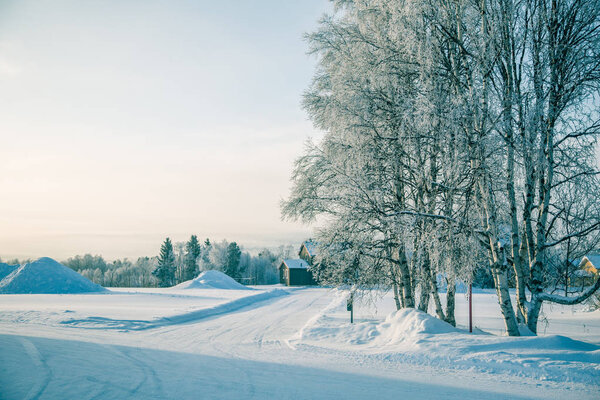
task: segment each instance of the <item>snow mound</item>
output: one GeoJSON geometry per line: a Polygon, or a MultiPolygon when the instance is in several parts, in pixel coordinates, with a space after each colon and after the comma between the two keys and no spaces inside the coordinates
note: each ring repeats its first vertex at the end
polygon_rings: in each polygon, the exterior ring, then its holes
{"type": "Polygon", "coordinates": [[[388,315],[385,321],[380,328],[391,337],[397,337],[416,336],[422,334],[439,334],[457,332],[457,329],[448,323],[421,311],[410,308],[406,308],[394,312],[388,315]]]}
{"type": "Polygon", "coordinates": [[[239,283],[227,275],[219,271],[214,270],[210,270],[201,273],[199,276],[192,280],[187,281],[173,287],[179,289],[218,289],[241,290],[251,290],[251,289],[239,283]]]}
{"type": "Polygon", "coordinates": [[[389,314],[384,321],[369,320],[352,324],[348,320],[348,316],[345,310],[346,296],[338,296],[332,303],[311,319],[291,340],[306,340],[310,342],[361,345],[382,349],[391,346],[413,344],[421,341],[433,335],[460,332],[455,327],[426,313],[413,309],[402,309],[389,314]],[[342,314],[338,313],[343,309],[342,314]]]}
{"type": "Polygon", "coordinates": [[[32,262],[17,267],[0,281],[0,294],[62,294],[96,292],[102,292],[106,290],[101,286],[94,283],[67,267],[50,258],[45,257],[32,262]]]}
{"type": "Polygon", "coordinates": [[[19,267],[19,265],[11,265],[4,263],[0,263],[0,281],[19,267]]]}

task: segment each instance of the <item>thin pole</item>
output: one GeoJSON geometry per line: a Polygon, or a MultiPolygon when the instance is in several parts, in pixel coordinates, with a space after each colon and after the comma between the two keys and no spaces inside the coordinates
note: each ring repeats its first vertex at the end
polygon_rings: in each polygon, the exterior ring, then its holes
{"type": "Polygon", "coordinates": [[[351,304],[351,325],[353,322],[353,300],[354,294],[352,293],[350,298],[351,304]]]}
{"type": "Polygon", "coordinates": [[[468,290],[469,308],[469,332],[473,333],[472,332],[472,284],[469,284],[468,290]]]}
{"type": "Polygon", "coordinates": [[[350,311],[351,313],[351,325],[353,322],[353,293],[351,292],[349,297],[347,301],[347,311],[350,311]]]}

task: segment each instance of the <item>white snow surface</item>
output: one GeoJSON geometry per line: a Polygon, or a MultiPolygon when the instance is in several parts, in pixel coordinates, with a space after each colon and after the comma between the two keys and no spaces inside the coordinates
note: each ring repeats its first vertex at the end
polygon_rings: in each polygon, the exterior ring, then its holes
{"type": "MultiPolygon", "coordinates": [[[[349,323],[345,309],[345,294],[340,292],[338,301],[333,301],[325,311],[308,322],[290,342],[293,346],[311,345],[342,351],[350,347],[377,358],[394,359],[410,364],[478,371],[497,374],[506,373],[516,376],[527,376],[544,381],[584,383],[600,387],[600,345],[570,338],[562,335],[512,337],[491,335],[477,328],[472,335],[465,329],[456,328],[430,315],[414,309],[404,309],[390,313],[385,319],[360,319],[354,324],[349,323]]],[[[588,313],[596,335],[600,335],[600,311],[588,313]]],[[[595,336],[595,341],[599,340],[600,336],[595,336]]]]}
{"type": "Polygon", "coordinates": [[[117,398],[140,399],[251,399],[365,399],[470,399],[597,399],[600,392],[600,311],[589,312],[586,305],[574,307],[544,305],[538,337],[503,337],[502,321],[494,291],[476,291],[473,304],[475,333],[467,333],[466,296],[457,295],[456,328],[417,310],[396,310],[391,294],[375,293],[370,297],[355,298],[355,324],[350,324],[346,305],[347,291],[322,288],[293,288],[260,286],[249,290],[211,289],[112,289],[106,294],[67,294],[0,295],[0,399],[112,399],[117,398]]]}
{"type": "Polygon", "coordinates": [[[288,268],[293,269],[306,269],[310,266],[309,265],[305,260],[301,259],[285,259],[283,262],[286,264],[288,268]]]}
{"type": "Polygon", "coordinates": [[[239,283],[227,275],[219,271],[213,270],[209,270],[201,273],[197,277],[192,280],[186,281],[174,286],[174,289],[217,289],[240,290],[250,290],[252,289],[239,283]]]}
{"type": "MultiPolygon", "coordinates": [[[[0,282],[0,294],[64,294],[85,293],[102,292],[106,290],[103,287],[92,282],[78,273],[48,257],[43,257],[33,262],[20,265],[5,276],[0,282]]],[[[0,273],[8,268],[1,266],[0,273]]]]}
{"type": "Polygon", "coordinates": [[[5,277],[11,273],[20,266],[18,265],[12,265],[4,263],[0,263],[0,281],[5,277]]]}

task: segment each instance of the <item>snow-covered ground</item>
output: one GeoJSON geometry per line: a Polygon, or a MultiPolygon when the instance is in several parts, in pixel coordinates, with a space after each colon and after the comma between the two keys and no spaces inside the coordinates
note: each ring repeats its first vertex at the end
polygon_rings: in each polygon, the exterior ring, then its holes
{"type": "Polygon", "coordinates": [[[467,322],[466,297],[459,293],[457,300],[458,330],[415,311],[394,313],[394,302],[389,294],[370,301],[355,303],[355,324],[350,325],[345,302],[347,293],[328,288],[284,288],[278,287],[256,287],[252,290],[206,289],[110,289],[108,293],[92,294],[0,295],[0,399],[102,399],[125,398],[310,399],[349,398],[464,399],[473,398],[500,399],[600,399],[600,312],[587,312],[585,307],[544,306],[545,321],[540,324],[540,337],[509,338],[501,336],[502,325],[494,291],[477,291],[474,296],[474,325],[483,332],[470,334],[464,330],[467,322]]]}

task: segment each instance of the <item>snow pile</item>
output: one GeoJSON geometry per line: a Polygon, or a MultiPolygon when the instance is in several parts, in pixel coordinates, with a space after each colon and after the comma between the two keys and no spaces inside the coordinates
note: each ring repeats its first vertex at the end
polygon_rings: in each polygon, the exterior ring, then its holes
{"type": "Polygon", "coordinates": [[[19,265],[11,265],[4,263],[0,263],[0,281],[19,267],[19,265]]]}
{"type": "Polygon", "coordinates": [[[44,257],[32,262],[17,267],[0,281],[0,294],[61,294],[95,292],[102,292],[106,290],[101,286],[94,283],[74,271],[50,258],[44,257]]]}
{"type": "Polygon", "coordinates": [[[457,329],[448,323],[421,311],[414,309],[407,308],[396,311],[388,315],[383,323],[376,327],[380,333],[377,342],[384,342],[388,344],[402,343],[407,338],[413,338],[422,335],[433,335],[457,332],[457,329]]]}
{"type": "Polygon", "coordinates": [[[437,368],[447,368],[526,377],[544,381],[596,384],[600,381],[600,346],[559,335],[514,337],[490,335],[479,330],[472,334],[463,329],[458,329],[433,316],[415,309],[403,309],[389,313],[385,319],[359,317],[354,324],[349,324],[349,313],[345,310],[347,296],[340,292],[322,311],[301,328],[299,332],[290,339],[290,347],[297,348],[307,347],[335,349],[340,352],[351,350],[377,359],[404,364],[425,365],[437,368]]]}
{"type": "Polygon", "coordinates": [[[227,275],[219,271],[214,270],[210,270],[201,273],[199,276],[192,280],[187,281],[173,287],[179,289],[217,289],[240,290],[251,290],[251,289],[239,283],[227,275]]]}
{"type": "Polygon", "coordinates": [[[417,341],[425,336],[459,332],[453,326],[426,313],[413,309],[402,309],[389,314],[384,321],[366,321],[350,324],[348,320],[349,314],[342,319],[331,313],[339,310],[341,305],[345,305],[345,297],[340,297],[327,307],[318,315],[309,321],[293,339],[300,339],[317,342],[343,343],[357,345],[366,345],[373,347],[384,348],[388,346],[417,341]]]}

